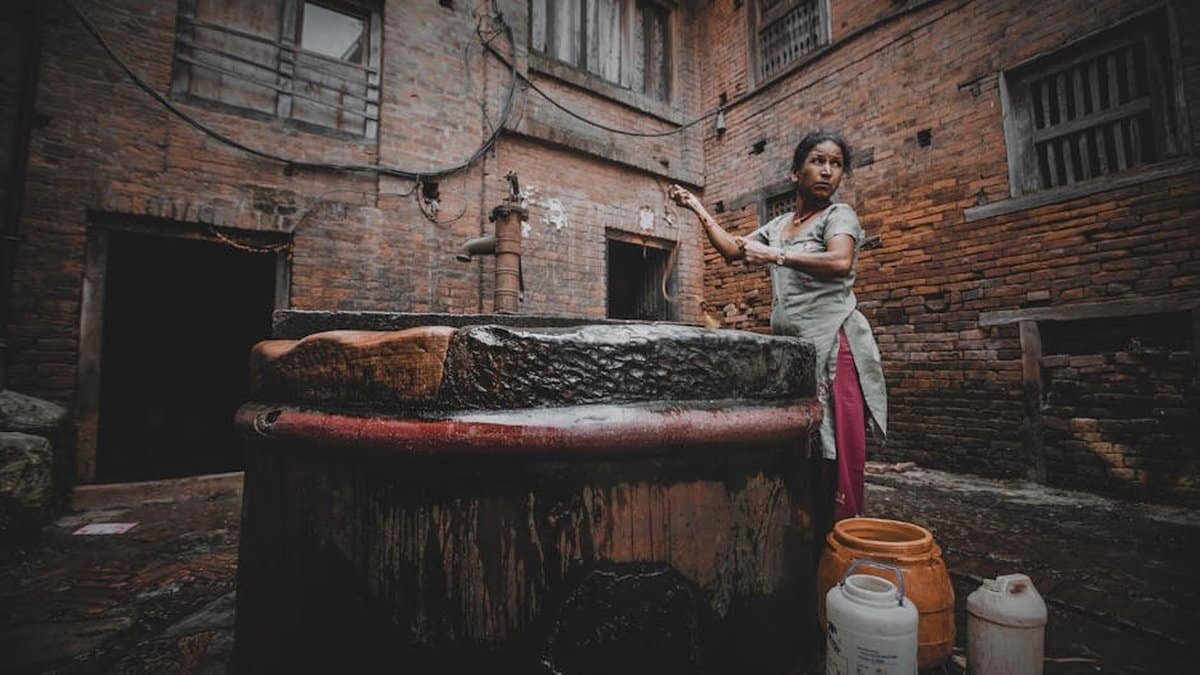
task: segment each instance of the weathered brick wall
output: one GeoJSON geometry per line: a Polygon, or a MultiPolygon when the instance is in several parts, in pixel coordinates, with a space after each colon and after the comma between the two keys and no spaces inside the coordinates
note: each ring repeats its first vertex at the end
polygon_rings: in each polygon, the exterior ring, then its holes
{"type": "MultiPolygon", "coordinates": [[[[891,395],[892,437],[876,457],[1003,475],[1027,475],[1042,458],[1029,456],[1018,327],[979,323],[987,312],[1123,299],[1174,297],[1198,292],[1196,160],[1177,160],[1175,173],[1098,194],[968,222],[963,211],[1009,198],[997,73],[1125,17],[1142,7],[1131,0],[1042,3],[861,0],[831,3],[832,46],[757,90],[749,72],[745,2],[680,3],[673,37],[678,47],[671,104],[654,104],[623,94],[529,54],[527,2],[503,0],[498,4],[516,30],[516,63],[538,86],[572,109],[608,126],[654,132],[713,109],[727,95],[727,132],[717,136],[712,119],[668,137],[626,137],[574,120],[522,84],[506,134],[476,167],[443,179],[440,223],[427,221],[409,196],[411,180],[285,168],[228,148],[175,119],[129,82],[62,4],[50,10],[37,105],[48,122],[34,131],[10,331],[9,386],[70,405],[75,399],[87,227],[145,215],[164,226],[183,224],[200,233],[278,233],[293,240],[290,305],[297,308],[472,312],[492,310],[492,260],[457,263],[452,256],[464,239],[492,231],[486,216],[505,196],[504,172],[516,169],[528,194],[524,312],[605,315],[605,232],[613,230],[678,242],[678,317],[689,322],[711,318],[731,327],[766,330],[771,294],[763,272],[725,264],[703,241],[694,220],[666,203],[662,190],[673,180],[703,189],[707,204],[723,203],[722,224],[740,234],[755,228],[762,189],[784,181],[794,144],[810,127],[842,128],[864,158],[840,193],[883,245],[862,254],[859,272],[859,301],[880,338],[891,395]],[[932,145],[919,147],[915,133],[929,128],[932,145]]],[[[349,141],[206,107],[183,107],[238,141],[307,160],[430,169],[464,161],[499,117],[510,76],[504,64],[484,55],[469,8],[391,0],[384,5],[382,115],[378,141],[349,141]]],[[[111,3],[81,3],[125,59],[160,93],[169,90],[177,6],[169,0],[122,0],[111,3]]],[[[1191,129],[1200,129],[1197,34],[1180,30],[1191,129]]],[[[1174,9],[1181,28],[1197,24],[1197,11],[1181,3],[1174,9]]],[[[1118,472],[1107,479],[1155,482],[1155,475],[1118,472]]],[[[1157,464],[1195,473],[1181,458],[1157,464]]]]}
{"type": "MultiPolygon", "coordinates": [[[[862,3],[833,11],[834,47],[729,109],[727,133],[706,136],[706,202],[728,208],[718,219],[730,230],[743,234],[758,225],[754,192],[785,178],[794,144],[812,127],[840,129],[869,164],[857,167],[839,197],[856,208],[869,234],[881,236],[882,246],[860,256],[857,294],[880,342],[890,394],[891,432],[886,450],[874,453],[879,459],[913,459],[930,466],[1010,476],[1031,475],[1038,460],[1021,431],[1026,419],[1017,325],[980,326],[982,313],[1036,307],[1067,307],[1075,303],[1194,295],[1200,288],[1199,172],[1192,157],[1173,161],[1176,170],[1131,186],[970,222],[963,211],[1010,198],[998,73],[1142,10],[1141,2],[979,3],[907,3],[911,9],[839,43],[857,27],[852,23],[890,12],[898,3],[862,3]],[[932,145],[919,147],[915,134],[929,128],[932,145]],[[750,154],[757,142],[765,142],[762,154],[750,154]]],[[[733,99],[754,89],[746,74],[745,9],[725,1],[704,8],[707,36],[730,35],[706,54],[703,105],[715,106],[722,91],[733,99]]],[[[769,315],[769,284],[763,273],[725,264],[706,246],[705,296],[727,325],[765,330],[769,315]]],[[[1192,130],[1200,117],[1200,64],[1194,27],[1200,17],[1193,8],[1176,6],[1192,130]]],[[[1176,472],[1178,486],[1196,479],[1195,440],[1173,436],[1182,451],[1158,469],[1176,472]]],[[[1151,481],[1149,474],[1117,472],[1086,485],[1124,490],[1124,483],[1151,481]]],[[[1158,481],[1154,499],[1196,499],[1158,481]]],[[[1069,484],[1085,484],[1060,471],[1050,479],[1069,484]]]]}
{"type": "MultiPolygon", "coordinates": [[[[693,232],[671,224],[663,189],[673,180],[698,185],[703,179],[703,133],[665,138],[634,138],[601,131],[565,116],[523,85],[517,85],[513,115],[497,146],[471,169],[440,179],[441,211],[435,224],[424,217],[411,197],[412,180],[287,167],[231,149],[175,118],[129,81],[64,5],[56,4],[49,13],[37,106],[49,121],[33,133],[10,332],[9,387],[72,406],[77,394],[83,285],[88,227],[130,219],[168,229],[183,226],[203,236],[273,233],[292,238],[290,306],[301,309],[410,310],[466,313],[492,310],[492,259],[460,264],[453,256],[464,239],[492,231],[486,217],[506,195],[505,171],[517,170],[524,188],[533,188],[524,269],[527,293],[522,312],[605,316],[605,230],[609,227],[682,243],[678,257],[680,320],[700,321],[700,249],[693,232]],[[561,229],[544,223],[551,198],[563,207],[566,223],[561,229]],[[642,231],[641,209],[654,211],[653,228],[642,231]]],[[[252,118],[212,106],[181,103],[181,107],[218,131],[242,143],[301,160],[343,164],[377,164],[422,172],[465,161],[499,119],[510,80],[508,67],[483,52],[470,2],[454,7],[390,0],[383,4],[381,119],[377,140],[363,141],[300,130],[281,122],[252,118]]],[[[516,31],[516,64],[564,104],[610,126],[641,130],[664,129],[695,114],[697,72],[691,58],[677,61],[673,101],[653,115],[530,67],[527,2],[503,0],[498,5],[516,31]]],[[[178,3],[170,0],[124,0],[102,3],[79,1],[122,58],[160,94],[169,92],[178,3]]],[[[683,7],[675,35],[681,49],[692,50],[691,26],[683,7]]],[[[491,44],[509,54],[508,42],[500,35],[491,44]]]]}
{"type": "Polygon", "coordinates": [[[1195,376],[1197,364],[1191,350],[1125,349],[1096,354],[1052,355],[1041,360],[1046,384],[1044,418],[1047,473],[1052,480],[1142,499],[1167,499],[1194,503],[1200,495],[1200,454],[1195,445],[1200,433],[1200,416],[1196,416],[1200,395],[1195,376]]]}

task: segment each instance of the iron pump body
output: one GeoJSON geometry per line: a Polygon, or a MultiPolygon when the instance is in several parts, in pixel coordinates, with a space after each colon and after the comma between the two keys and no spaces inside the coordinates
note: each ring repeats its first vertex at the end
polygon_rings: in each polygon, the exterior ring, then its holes
{"type": "Polygon", "coordinates": [[[518,312],[523,286],[521,266],[521,222],[527,218],[527,210],[521,206],[517,174],[510,170],[506,175],[509,185],[509,193],[504,202],[492,210],[489,220],[495,224],[495,235],[470,239],[464,243],[455,259],[468,263],[475,255],[496,255],[495,272],[494,311],[501,314],[514,314],[518,312]]]}

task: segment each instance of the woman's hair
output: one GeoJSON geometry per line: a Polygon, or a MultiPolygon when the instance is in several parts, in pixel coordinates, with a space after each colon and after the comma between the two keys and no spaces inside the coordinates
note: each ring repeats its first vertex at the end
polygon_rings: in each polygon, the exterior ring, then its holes
{"type": "Polygon", "coordinates": [[[812,148],[821,143],[831,141],[837,144],[843,153],[843,170],[846,175],[850,174],[852,165],[851,158],[851,148],[845,139],[837,132],[819,130],[808,133],[797,145],[794,154],[791,170],[796,173],[802,168],[807,157],[812,148]]]}

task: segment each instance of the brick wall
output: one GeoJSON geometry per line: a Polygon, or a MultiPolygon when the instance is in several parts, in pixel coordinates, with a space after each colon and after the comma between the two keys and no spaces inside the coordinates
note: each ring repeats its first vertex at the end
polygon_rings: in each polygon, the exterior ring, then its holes
{"type": "MultiPolygon", "coordinates": [[[[291,240],[289,306],[300,309],[392,310],[467,313],[492,311],[492,259],[458,263],[453,256],[464,239],[492,232],[487,215],[508,193],[504,173],[515,169],[529,195],[530,218],[524,262],[526,297],[521,312],[605,317],[606,310],[605,232],[610,228],[682,243],[675,263],[680,282],[678,318],[700,321],[701,276],[700,249],[693,231],[682,229],[663,193],[676,180],[695,186],[703,181],[703,134],[658,138],[621,137],[567,117],[527,87],[517,84],[512,116],[496,147],[468,170],[440,179],[441,209],[436,223],[424,217],[412,196],[413,181],[386,176],[303,169],[249,156],[191,128],[135,87],[89,35],[63,2],[49,10],[37,108],[49,121],[33,131],[11,318],[8,386],[74,408],[79,395],[82,314],[89,228],[137,221],[140,227],[203,237],[274,234],[291,240]],[[651,229],[641,227],[643,209],[654,212],[651,229]],[[556,226],[546,220],[552,206],[563,217],[556,226]]],[[[208,105],[181,102],[181,108],[238,142],[301,160],[343,164],[376,164],[421,172],[465,161],[499,120],[512,77],[507,66],[483,52],[470,2],[446,9],[436,2],[384,2],[379,138],[369,141],[318,133],[208,105]]],[[[666,129],[695,114],[695,66],[690,58],[677,61],[673,101],[644,114],[635,100],[620,100],[530,62],[527,2],[503,0],[497,4],[517,33],[515,55],[502,35],[491,41],[546,91],[579,112],[609,126],[641,130],[666,129]]],[[[121,57],[159,93],[169,93],[178,9],[171,0],[124,0],[103,3],[78,0],[121,57]]],[[[692,23],[681,7],[674,34],[680,49],[692,50],[692,23]]]]}
{"type": "MultiPolygon", "coordinates": [[[[857,292],[862,310],[876,329],[889,388],[891,433],[886,449],[873,452],[879,460],[913,459],[929,466],[1007,476],[1032,476],[1045,457],[1034,457],[1022,380],[1022,349],[1016,324],[981,326],[981,316],[995,312],[1145,298],[1186,298],[1200,292],[1200,246],[1197,137],[1192,136],[1192,156],[1168,162],[1166,171],[1145,170],[1145,180],[1099,193],[968,221],[966,210],[1010,199],[998,73],[1144,9],[1137,2],[948,2],[832,2],[833,46],[758,91],[748,77],[744,3],[714,2],[702,14],[712,49],[705,54],[703,106],[716,106],[722,92],[734,100],[724,135],[706,135],[706,202],[727,205],[718,219],[730,230],[744,234],[758,225],[756,192],[785,178],[794,144],[812,127],[841,129],[860,154],[871,157],[844,185],[839,197],[856,208],[869,234],[881,236],[882,246],[860,256],[857,292]],[[915,135],[928,128],[933,143],[922,148],[915,135]],[[761,141],[763,153],[750,152],[761,141]]],[[[1155,486],[1137,493],[1154,499],[1196,501],[1196,442],[1176,429],[1172,438],[1179,452],[1144,473],[1126,471],[1120,462],[1107,464],[1102,478],[1084,480],[1067,471],[1050,471],[1051,481],[1130,493],[1129,483],[1155,486]]],[[[727,326],[766,330],[770,306],[769,283],[762,272],[724,264],[712,248],[705,247],[705,299],[727,326]]],[[[1200,117],[1200,67],[1195,32],[1185,29],[1200,20],[1194,9],[1176,6],[1192,130],[1200,117]]],[[[1172,377],[1195,383],[1195,370],[1172,361],[1172,377]]],[[[1200,409],[1193,384],[1181,406],[1195,416],[1200,409]]],[[[1138,381],[1147,386],[1165,375],[1149,368],[1138,381]]],[[[1099,389],[1105,379],[1086,380],[1099,389]]]]}
{"type": "MultiPolygon", "coordinates": [[[[490,232],[487,215],[506,195],[505,171],[517,170],[530,207],[525,249],[526,313],[605,315],[605,233],[620,232],[677,243],[678,318],[765,332],[771,301],[764,273],[725,263],[703,241],[694,219],[678,213],[662,196],[671,181],[702,189],[708,204],[722,203],[721,223],[738,234],[757,226],[759,202],[785,179],[794,143],[813,126],[843,129],[863,159],[840,193],[883,244],[860,257],[859,305],[876,328],[891,394],[892,437],[874,456],[999,475],[1036,475],[1053,429],[1030,427],[1018,324],[986,322],[994,313],[1121,300],[1186,298],[1198,293],[1196,133],[1190,156],[1145,171],[1143,180],[1086,196],[988,215],[985,209],[1010,199],[998,73],[1140,11],[1142,3],[1120,0],[1045,3],[860,0],[831,3],[832,44],[768,84],[751,81],[745,2],[679,3],[672,35],[677,51],[670,103],[647,101],[529,53],[527,2],[503,0],[498,4],[516,31],[515,63],[536,85],[561,103],[604,125],[644,131],[667,130],[729,100],[726,133],[718,135],[710,118],[675,136],[631,138],[572,119],[524,84],[517,87],[512,116],[496,148],[470,169],[440,180],[442,210],[435,224],[424,217],[410,196],[412,181],[360,173],[295,170],[230,149],[177,120],[128,81],[62,4],[49,11],[37,107],[47,122],[33,131],[10,335],[8,386],[72,406],[76,400],[88,228],[133,219],[212,237],[214,232],[274,235],[292,240],[290,305],[295,308],[475,312],[492,310],[492,260],[458,263],[452,256],[464,239],[490,232]],[[932,143],[919,146],[916,132],[927,129],[932,143]]],[[[204,106],[182,105],[218,131],[245,143],[306,160],[429,169],[462,162],[491,130],[503,107],[510,75],[505,64],[483,54],[470,7],[392,1],[384,2],[380,131],[375,141],[348,140],[204,106]]],[[[79,1],[119,52],[159,93],[169,91],[178,5],[168,0],[79,1]]],[[[1188,499],[1195,465],[1157,455],[1145,473],[1107,470],[1091,487],[1142,482],[1169,498],[1188,499]],[[1173,483],[1158,478],[1172,471],[1184,477],[1173,483]]],[[[1195,31],[1179,31],[1191,129],[1200,129],[1200,62],[1195,31]]],[[[1180,2],[1173,10],[1180,27],[1196,25],[1197,12],[1180,2]]],[[[1050,472],[1052,481],[1080,482],[1066,470],[1050,472]]],[[[1185,389],[1183,409],[1195,410],[1194,387],[1185,389]]],[[[1100,419],[1083,410],[1062,419],[1100,419]]],[[[1148,367],[1142,380],[1169,376],[1148,367]]]]}

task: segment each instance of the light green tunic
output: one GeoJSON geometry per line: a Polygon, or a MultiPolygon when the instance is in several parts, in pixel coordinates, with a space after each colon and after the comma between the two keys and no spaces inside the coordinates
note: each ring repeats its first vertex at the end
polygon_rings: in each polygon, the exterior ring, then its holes
{"type": "Polygon", "coordinates": [[[825,252],[827,243],[834,235],[847,234],[855,239],[855,260],[847,277],[823,279],[791,267],[771,265],[773,297],[770,325],[774,334],[802,337],[812,341],[816,348],[816,370],[819,398],[824,411],[819,433],[823,457],[834,460],[837,456],[831,393],[837,361],[838,331],[844,329],[857,369],[863,395],[875,428],[885,437],[887,427],[886,392],[879,350],[867,320],[858,310],[853,288],[856,276],[857,254],[865,240],[865,234],[853,209],[846,204],[834,203],[810,221],[809,225],[793,239],[783,242],[782,232],[792,221],[794,213],[786,213],[771,220],[747,237],[790,252],[825,252]]]}

